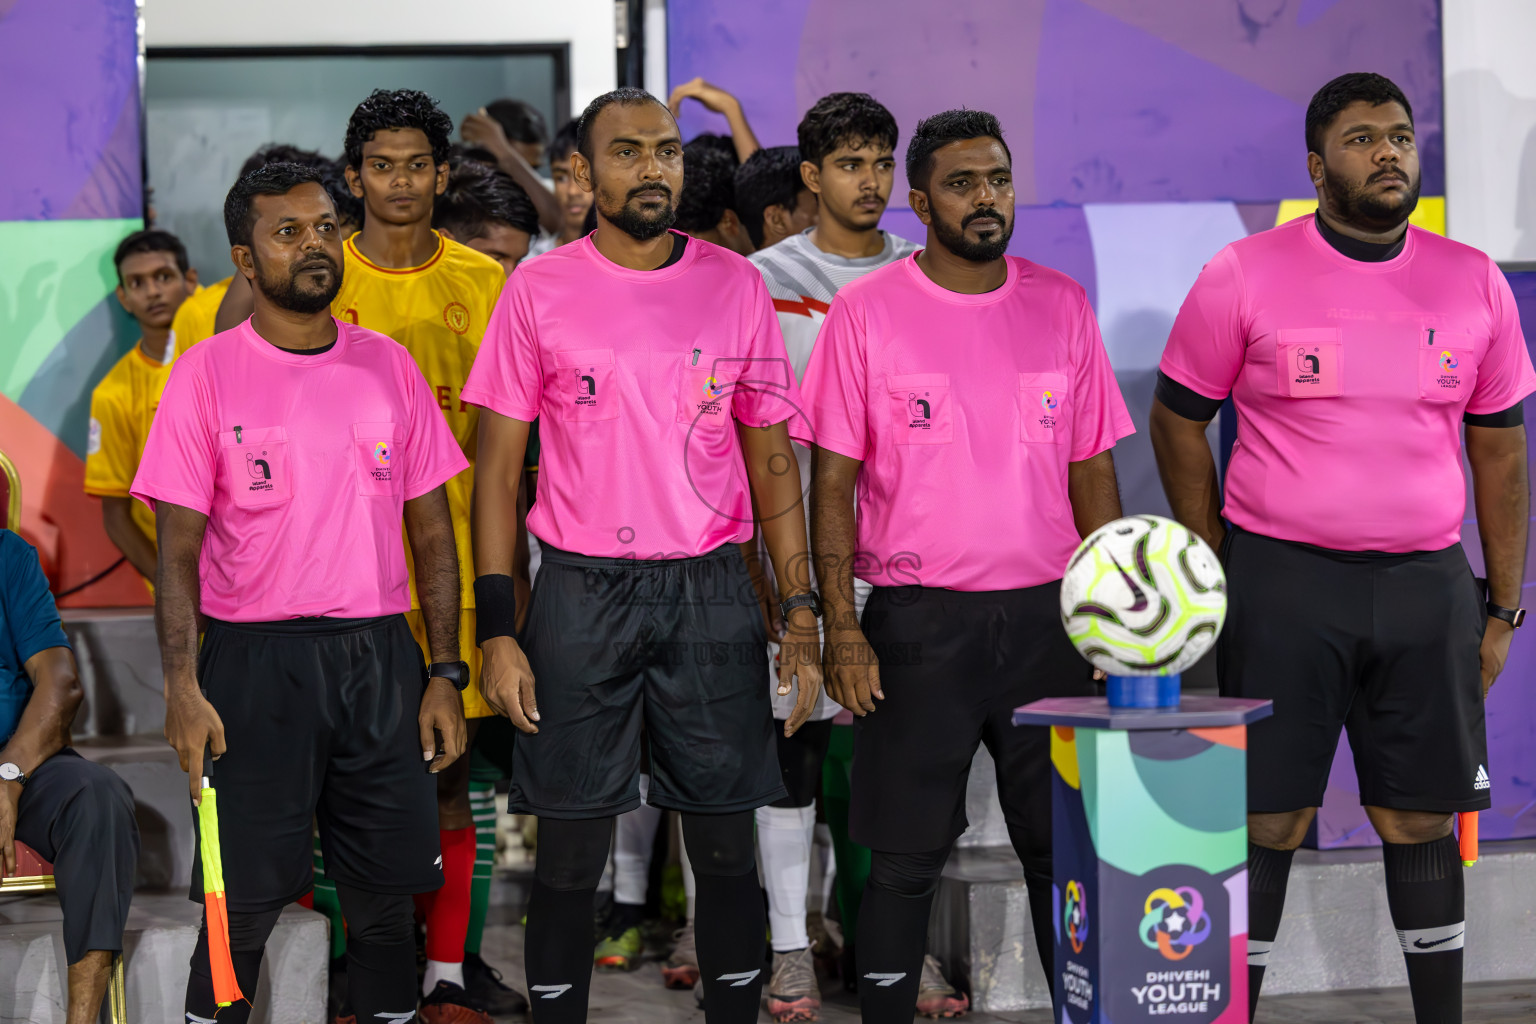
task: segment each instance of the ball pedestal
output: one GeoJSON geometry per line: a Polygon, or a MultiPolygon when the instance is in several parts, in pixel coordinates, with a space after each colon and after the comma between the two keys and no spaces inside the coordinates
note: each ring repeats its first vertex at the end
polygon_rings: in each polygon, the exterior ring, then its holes
{"type": "MultiPolygon", "coordinates": [[[[1137,707],[1112,706],[1106,698],[1051,698],[1016,709],[1015,725],[1043,725],[1051,728],[1055,936],[1054,1021],[1060,1024],[1122,1024],[1173,1020],[1186,1024],[1247,1024],[1246,727],[1271,713],[1269,701],[1198,696],[1179,698],[1174,676],[1172,705],[1137,707]]],[[[1118,700],[1167,701],[1167,684],[1159,696],[1158,677],[1139,677],[1153,684],[1111,686],[1118,700]]]]}

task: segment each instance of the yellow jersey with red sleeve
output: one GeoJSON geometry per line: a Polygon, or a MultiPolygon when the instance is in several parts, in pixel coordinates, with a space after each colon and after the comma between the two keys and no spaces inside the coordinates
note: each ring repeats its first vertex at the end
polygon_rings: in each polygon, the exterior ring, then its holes
{"type": "MultiPolygon", "coordinates": [[[[146,356],[138,343],[114,365],[92,392],[85,467],[84,492],[99,497],[129,497],[131,485],[137,472],[152,421],[174,362],[158,363],[146,356]]],[[[142,502],[133,501],[130,518],[154,546],[156,539],[154,513],[142,502]]]]}
{"type": "MultiPolygon", "coordinates": [[[[407,349],[430,386],[450,428],[472,467],[448,481],[446,487],[460,565],[461,599],[460,647],[462,659],[471,665],[472,686],[463,693],[467,717],[482,717],[494,713],[479,695],[479,651],[474,642],[474,567],[471,544],[470,517],[479,409],[463,402],[460,395],[505,280],[505,272],[494,259],[439,235],[434,255],[417,267],[396,269],[378,266],[360,252],[355,234],[344,243],[343,285],[331,307],[335,317],[387,335],[407,349]]],[[[412,629],[426,650],[413,569],[411,573],[412,629]]]]}
{"type": "Polygon", "coordinates": [[[192,295],[185,299],[177,311],[172,325],[176,354],[181,354],[193,345],[215,334],[215,324],[217,312],[233,278],[226,278],[205,287],[201,287],[192,295]]]}

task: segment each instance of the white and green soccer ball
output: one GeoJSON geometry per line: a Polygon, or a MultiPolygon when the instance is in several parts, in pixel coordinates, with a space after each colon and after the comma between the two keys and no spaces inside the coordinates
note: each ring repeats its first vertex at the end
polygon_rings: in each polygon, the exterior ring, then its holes
{"type": "Polygon", "coordinates": [[[1108,674],[1126,676],[1175,674],[1191,666],[1213,646],[1222,627],[1227,607],[1226,582],[1220,562],[1207,544],[1181,524],[1157,515],[1129,516],[1107,524],[1085,539],[1071,558],[1063,578],[1060,597],[1062,620],[1071,641],[1088,661],[1108,674]]]}

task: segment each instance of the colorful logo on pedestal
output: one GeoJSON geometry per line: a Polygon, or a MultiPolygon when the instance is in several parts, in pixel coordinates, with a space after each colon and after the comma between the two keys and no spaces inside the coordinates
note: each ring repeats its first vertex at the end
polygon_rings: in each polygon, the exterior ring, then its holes
{"type": "Polygon", "coordinates": [[[1146,899],[1139,931],[1141,940],[1146,947],[1157,950],[1165,959],[1172,961],[1181,960],[1210,936],[1211,920],[1205,912],[1204,901],[1199,891],[1191,887],[1166,888],[1162,887],[1154,890],[1146,899]]]}
{"type": "Polygon", "coordinates": [[[1084,889],[1080,882],[1071,879],[1065,888],[1063,923],[1066,935],[1074,953],[1081,954],[1089,932],[1088,914],[1084,889]]]}

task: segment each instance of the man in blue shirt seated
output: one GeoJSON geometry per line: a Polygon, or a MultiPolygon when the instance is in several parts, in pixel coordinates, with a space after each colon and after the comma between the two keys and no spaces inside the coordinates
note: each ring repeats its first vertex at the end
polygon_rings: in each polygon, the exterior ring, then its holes
{"type": "Polygon", "coordinates": [[[52,863],[63,916],[64,943],[68,964],[68,1024],[95,1023],[109,980],[112,957],[123,949],[123,933],[134,884],[139,847],[132,794],[126,784],[109,769],[83,759],[69,747],[69,728],[82,699],[75,662],[35,550],[15,533],[0,528],[0,874],[17,873],[16,839],[52,863]]]}

